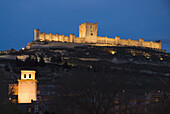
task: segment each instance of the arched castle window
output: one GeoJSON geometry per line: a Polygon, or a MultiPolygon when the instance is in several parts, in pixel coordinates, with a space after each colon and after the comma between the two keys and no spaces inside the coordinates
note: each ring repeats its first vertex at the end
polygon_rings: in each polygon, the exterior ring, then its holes
{"type": "Polygon", "coordinates": [[[24,78],[26,78],[26,74],[24,74],[24,78]]]}

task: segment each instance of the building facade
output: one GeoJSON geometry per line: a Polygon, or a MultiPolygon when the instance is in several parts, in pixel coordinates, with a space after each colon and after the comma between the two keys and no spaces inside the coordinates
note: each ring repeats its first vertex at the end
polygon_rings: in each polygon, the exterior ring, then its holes
{"type": "Polygon", "coordinates": [[[36,71],[32,70],[21,70],[21,79],[18,80],[18,103],[31,103],[32,100],[35,101],[37,100],[37,80],[35,79],[35,75],[36,71]]]}
{"type": "Polygon", "coordinates": [[[86,22],[79,25],[79,37],[75,37],[75,34],[71,34],[68,36],[62,35],[49,33],[49,34],[44,33],[46,32],[41,33],[39,29],[34,29],[34,40],[37,41],[57,41],[62,42],[79,43],[89,43],[94,44],[100,46],[118,46],[116,45],[128,46],[145,47],[157,49],[161,49],[161,42],[160,40],[156,42],[150,41],[144,41],[143,37],[138,40],[132,40],[129,38],[128,40],[124,39],[120,39],[119,35],[114,38],[108,38],[106,35],[105,37],[97,36],[97,23],[88,23],[86,22]]]}

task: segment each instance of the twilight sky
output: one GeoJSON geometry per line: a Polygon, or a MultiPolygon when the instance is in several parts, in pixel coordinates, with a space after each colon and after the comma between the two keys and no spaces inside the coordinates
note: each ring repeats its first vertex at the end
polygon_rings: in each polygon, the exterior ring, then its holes
{"type": "Polygon", "coordinates": [[[127,39],[130,38],[134,40],[138,40],[140,38],[144,38],[145,42],[146,41],[154,40],[152,41],[161,40],[162,42],[162,48],[170,52],[170,0],[0,0],[0,50],[4,50],[8,49],[13,48],[17,50],[20,49],[33,40],[33,30],[38,28],[42,32],[51,33],[49,32],[68,35],[73,32],[78,37],[78,28],[79,24],[86,22],[84,21],[98,23],[98,36],[107,36],[111,38],[118,36],[123,39],[127,39]]]}

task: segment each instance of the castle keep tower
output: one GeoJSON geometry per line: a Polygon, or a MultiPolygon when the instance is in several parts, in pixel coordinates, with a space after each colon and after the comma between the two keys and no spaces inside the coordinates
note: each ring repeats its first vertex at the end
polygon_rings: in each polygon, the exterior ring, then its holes
{"type": "Polygon", "coordinates": [[[86,22],[80,25],[79,26],[79,37],[81,38],[85,38],[85,42],[90,43],[96,43],[97,39],[97,23],[88,23],[86,22]]]}
{"type": "Polygon", "coordinates": [[[37,91],[37,80],[35,79],[35,75],[36,71],[32,70],[21,70],[21,79],[18,80],[18,103],[31,103],[31,100],[36,101],[37,97],[36,95],[37,91]]]}
{"type": "Polygon", "coordinates": [[[39,38],[40,30],[38,29],[34,29],[34,39],[35,41],[39,40],[39,38]]]}

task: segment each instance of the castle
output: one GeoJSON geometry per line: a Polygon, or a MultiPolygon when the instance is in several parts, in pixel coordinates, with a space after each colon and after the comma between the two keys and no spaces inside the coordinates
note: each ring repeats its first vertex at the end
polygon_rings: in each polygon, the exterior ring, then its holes
{"type": "Polygon", "coordinates": [[[151,48],[154,49],[161,49],[161,42],[160,40],[155,42],[151,41],[150,42],[146,41],[145,42],[143,38],[141,38],[138,40],[132,40],[129,38],[128,40],[124,39],[120,39],[119,35],[114,38],[108,38],[106,35],[105,37],[97,36],[97,23],[89,23],[85,22],[85,23],[79,25],[79,37],[75,37],[75,34],[71,34],[68,36],[62,35],[49,33],[49,34],[44,33],[46,32],[41,33],[39,29],[34,29],[34,40],[37,41],[53,41],[64,42],[77,43],[81,43],[92,44],[100,46],[119,46],[117,45],[128,46],[145,47],[151,48]]]}

